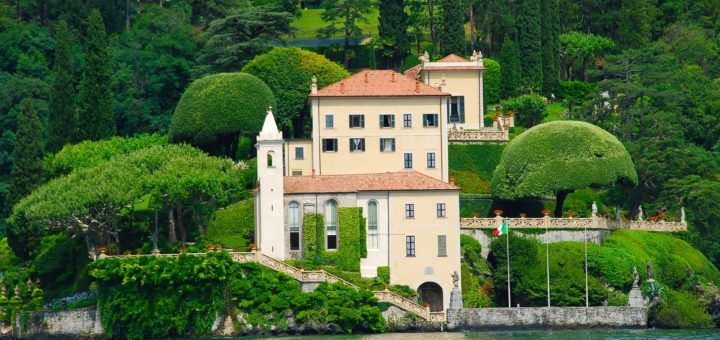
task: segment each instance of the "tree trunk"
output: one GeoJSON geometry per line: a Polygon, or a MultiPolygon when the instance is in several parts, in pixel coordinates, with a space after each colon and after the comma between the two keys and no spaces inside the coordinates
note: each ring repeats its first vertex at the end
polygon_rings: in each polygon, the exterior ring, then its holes
{"type": "Polygon", "coordinates": [[[469,8],[469,16],[470,30],[470,34],[471,50],[475,51],[475,41],[476,43],[475,34],[475,25],[474,16],[473,3],[474,2],[470,1],[468,2],[469,8]]]}
{"type": "Polygon", "coordinates": [[[176,212],[178,229],[179,229],[181,237],[182,245],[184,247],[186,246],[187,238],[187,232],[184,223],[184,216],[182,204],[181,202],[177,202],[176,207],[176,212]]]}
{"type": "Polygon", "coordinates": [[[556,202],[555,209],[554,213],[555,217],[559,218],[562,217],[563,212],[563,208],[564,202],[569,192],[565,191],[561,191],[556,194],[556,202]]]}
{"type": "Polygon", "coordinates": [[[347,69],[349,65],[349,47],[350,31],[349,33],[350,18],[347,14],[346,19],[344,33],[344,40],[343,55],[343,59],[344,67],[347,69]]]}
{"type": "Polygon", "coordinates": [[[176,234],[175,227],[174,208],[167,207],[168,217],[168,243],[173,244],[177,243],[177,238],[176,234]]]}
{"type": "Polygon", "coordinates": [[[428,5],[429,25],[431,41],[431,58],[433,54],[434,56],[436,41],[436,37],[434,21],[434,0],[429,0],[427,1],[428,5]]]}
{"type": "Polygon", "coordinates": [[[126,31],[129,31],[130,27],[130,13],[129,11],[130,7],[129,2],[130,4],[130,0],[125,0],[125,21],[126,31]]]}

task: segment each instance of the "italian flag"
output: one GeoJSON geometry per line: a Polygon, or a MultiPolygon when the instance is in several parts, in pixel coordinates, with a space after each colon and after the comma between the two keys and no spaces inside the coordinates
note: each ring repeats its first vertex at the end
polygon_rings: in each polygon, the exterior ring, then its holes
{"type": "Polygon", "coordinates": [[[508,232],[508,225],[506,220],[503,220],[493,232],[493,235],[496,236],[506,235],[508,232]]]}

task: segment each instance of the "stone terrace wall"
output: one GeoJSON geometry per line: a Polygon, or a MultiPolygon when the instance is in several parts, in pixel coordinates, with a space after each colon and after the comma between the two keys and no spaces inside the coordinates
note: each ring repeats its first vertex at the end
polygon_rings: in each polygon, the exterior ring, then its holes
{"type": "MultiPolygon", "coordinates": [[[[543,243],[547,240],[549,243],[564,242],[583,242],[585,238],[585,233],[581,230],[576,231],[570,230],[549,230],[548,232],[538,234],[528,233],[524,233],[521,231],[513,231],[523,237],[532,238],[536,239],[543,243]]],[[[486,259],[490,250],[489,245],[496,237],[488,236],[482,229],[461,229],[461,233],[467,235],[471,236],[477,240],[482,245],[481,254],[486,259]]],[[[588,241],[596,244],[601,245],[606,238],[610,236],[610,230],[589,229],[587,232],[588,241]]]]}
{"type": "Polygon", "coordinates": [[[526,329],[541,328],[641,328],[647,326],[646,309],[636,307],[619,307],[597,306],[588,308],[582,307],[530,307],[508,308],[488,308],[470,309],[448,310],[448,330],[472,330],[520,328],[526,329]]]}
{"type": "Polygon", "coordinates": [[[22,337],[33,338],[59,337],[80,338],[102,338],[103,332],[102,326],[99,317],[95,310],[72,310],[68,311],[40,311],[31,313],[30,317],[27,324],[27,329],[21,331],[22,337]]]}

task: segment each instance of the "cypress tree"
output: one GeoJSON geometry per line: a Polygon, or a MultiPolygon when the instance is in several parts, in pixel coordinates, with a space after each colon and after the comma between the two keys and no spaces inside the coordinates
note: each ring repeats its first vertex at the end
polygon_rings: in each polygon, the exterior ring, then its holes
{"type": "Polygon", "coordinates": [[[505,36],[498,60],[500,64],[501,74],[501,95],[505,99],[519,95],[521,84],[520,65],[518,48],[517,43],[510,39],[508,35],[505,36]]]}
{"type": "Polygon", "coordinates": [[[540,17],[541,11],[540,0],[519,0],[517,6],[517,24],[520,62],[523,85],[533,92],[542,88],[542,50],[541,27],[541,21],[540,17]]]}
{"type": "Polygon", "coordinates": [[[542,64],[543,72],[542,93],[549,98],[551,94],[557,94],[559,87],[559,69],[560,65],[559,58],[560,53],[559,48],[560,23],[559,4],[559,0],[544,0],[542,3],[542,64]]]}
{"type": "Polygon", "coordinates": [[[48,131],[47,150],[53,152],[58,151],[64,144],[75,142],[76,132],[76,120],[77,120],[75,104],[74,73],[72,59],[72,46],[71,37],[66,22],[62,19],[58,24],[56,35],[56,43],[54,67],[54,78],[50,95],[48,115],[48,131]]]}
{"type": "Polygon", "coordinates": [[[440,46],[442,54],[446,55],[451,53],[460,54],[464,54],[466,50],[465,29],[464,30],[465,18],[465,8],[463,4],[464,0],[443,0],[442,5],[442,19],[440,33],[440,46]]]}
{"type": "Polygon", "coordinates": [[[79,125],[78,134],[81,139],[98,140],[112,136],[115,132],[115,121],[112,108],[110,83],[111,77],[109,59],[107,48],[107,38],[102,16],[98,10],[93,10],[89,17],[86,37],[87,43],[85,57],[85,66],[80,86],[78,105],[78,121],[79,125]]]}
{"type": "Polygon", "coordinates": [[[408,55],[410,40],[407,30],[408,21],[408,17],[404,9],[404,0],[380,0],[379,5],[379,35],[382,52],[386,63],[386,67],[390,69],[397,69],[404,58],[408,55]]]}
{"type": "Polygon", "coordinates": [[[13,152],[13,165],[11,171],[11,177],[12,181],[8,201],[10,207],[27,195],[41,183],[43,166],[42,162],[43,156],[43,149],[41,140],[42,136],[42,125],[38,115],[29,99],[25,99],[22,103],[22,110],[17,120],[16,140],[13,152]]]}

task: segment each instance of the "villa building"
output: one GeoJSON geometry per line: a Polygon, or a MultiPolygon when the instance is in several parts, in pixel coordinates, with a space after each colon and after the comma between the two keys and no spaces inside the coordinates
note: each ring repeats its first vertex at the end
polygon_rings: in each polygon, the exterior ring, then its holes
{"type": "Polygon", "coordinates": [[[471,60],[452,55],[433,63],[421,56],[421,64],[403,74],[388,70],[365,70],[319,90],[314,79],[310,91],[312,130],[311,138],[306,140],[285,140],[276,125],[273,115],[269,110],[257,140],[258,186],[256,193],[256,244],[259,251],[279,260],[308,257],[304,242],[317,242],[324,252],[339,252],[355,233],[343,234],[341,209],[352,208],[361,210],[367,254],[358,261],[361,277],[377,277],[379,267],[389,267],[390,283],[407,285],[416,290],[433,311],[441,311],[448,307],[453,286],[453,273],[460,273],[460,241],[459,188],[454,185],[448,174],[448,154],[449,132],[484,129],[483,76],[483,61],[475,54],[471,60]],[[322,231],[307,228],[315,222],[321,215],[322,231]]]}

